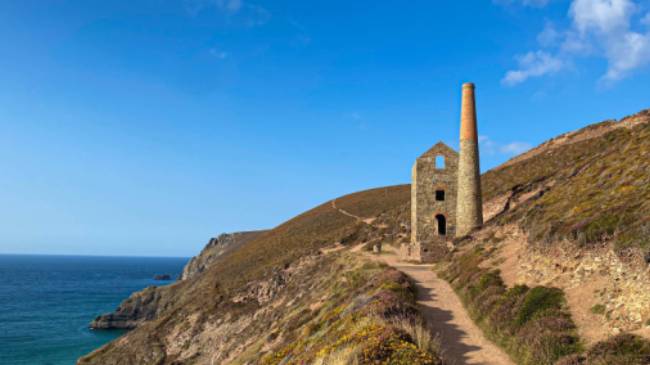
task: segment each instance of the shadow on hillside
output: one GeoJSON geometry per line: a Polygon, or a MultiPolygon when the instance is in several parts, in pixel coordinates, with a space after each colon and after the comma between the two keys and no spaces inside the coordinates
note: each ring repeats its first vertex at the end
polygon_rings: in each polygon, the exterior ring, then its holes
{"type": "MultiPolygon", "coordinates": [[[[451,365],[460,365],[467,364],[469,360],[469,353],[482,349],[480,347],[467,345],[461,340],[469,335],[451,322],[453,318],[453,313],[449,311],[434,307],[421,305],[420,309],[423,315],[428,321],[430,329],[434,334],[439,333],[442,348],[444,349],[444,355],[445,363],[451,365]]],[[[413,278],[418,290],[418,302],[424,302],[436,300],[436,294],[432,289],[424,287],[417,279],[413,278]]],[[[425,268],[410,268],[410,270],[425,271],[431,269],[425,268]]],[[[485,363],[472,363],[478,365],[488,365],[485,363]]]]}

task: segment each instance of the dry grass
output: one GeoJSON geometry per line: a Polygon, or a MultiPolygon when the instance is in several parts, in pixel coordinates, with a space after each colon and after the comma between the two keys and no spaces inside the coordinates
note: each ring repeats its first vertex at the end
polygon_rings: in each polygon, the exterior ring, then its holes
{"type": "MultiPolygon", "coordinates": [[[[572,143],[488,172],[483,177],[483,188],[485,201],[517,188],[521,191],[529,191],[550,181],[556,181],[555,186],[541,196],[496,219],[496,223],[520,222],[535,242],[568,239],[588,247],[605,239],[613,239],[619,247],[649,248],[650,231],[650,125],[641,125],[633,129],[620,128],[594,139],[572,143]]],[[[125,337],[102,348],[86,360],[98,363],[170,363],[174,360],[167,357],[165,336],[177,329],[184,318],[198,314],[203,318],[232,316],[237,318],[259,309],[255,303],[234,303],[230,300],[249,283],[261,280],[336,242],[351,244],[363,242],[371,236],[395,242],[399,239],[408,239],[410,186],[402,185],[356,193],[337,199],[337,206],[353,214],[366,218],[379,217],[372,228],[337,211],[327,202],[294,218],[219,258],[211,268],[198,278],[170,287],[168,305],[158,318],[129,333],[125,337]]],[[[534,356],[536,350],[546,358],[576,350],[571,319],[563,315],[560,295],[552,290],[529,288],[506,289],[495,274],[476,270],[475,266],[458,263],[461,273],[452,271],[448,274],[476,320],[500,338],[515,334],[525,342],[507,341],[503,344],[521,352],[528,348],[534,356]]],[[[393,328],[379,333],[395,339],[406,331],[393,328]]],[[[392,299],[392,290],[384,290],[382,295],[392,299]]],[[[296,322],[296,329],[305,324],[296,322]]],[[[333,270],[323,266],[322,271],[333,270]]]]}
{"type": "MultiPolygon", "coordinates": [[[[375,364],[441,365],[439,347],[422,326],[417,325],[422,320],[415,306],[414,285],[405,275],[392,268],[372,262],[361,265],[356,264],[356,268],[346,271],[323,292],[332,294],[333,299],[328,300],[317,314],[296,328],[282,334],[284,341],[271,352],[262,358],[261,364],[266,365],[312,363],[316,358],[316,364],[375,364]]],[[[278,325],[282,328],[288,327],[281,321],[278,325]]],[[[354,256],[349,261],[358,261],[358,257],[354,256]]],[[[349,262],[346,266],[355,266],[349,262]]]]}
{"type": "Polygon", "coordinates": [[[328,355],[324,358],[317,359],[314,363],[314,365],[359,365],[360,349],[356,346],[349,346],[328,355]]]}
{"type": "Polygon", "coordinates": [[[396,327],[402,330],[409,335],[420,349],[433,353],[440,354],[442,353],[441,342],[439,334],[434,334],[420,321],[414,321],[413,319],[405,318],[399,318],[392,321],[392,324],[396,327]]]}
{"type": "Polygon", "coordinates": [[[518,222],[528,231],[532,243],[556,242],[567,239],[586,248],[611,240],[619,251],[629,248],[650,249],[650,122],[631,129],[623,128],[615,129],[599,137],[561,146],[517,163],[487,172],[482,180],[486,200],[514,190],[530,191],[551,181],[555,184],[540,196],[515,208],[508,214],[497,219],[495,223],[518,222]]]}

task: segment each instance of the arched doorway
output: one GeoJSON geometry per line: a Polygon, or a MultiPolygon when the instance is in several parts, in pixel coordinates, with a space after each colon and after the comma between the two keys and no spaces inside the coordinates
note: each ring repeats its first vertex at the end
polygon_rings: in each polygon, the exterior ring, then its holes
{"type": "Polygon", "coordinates": [[[447,231],[446,222],[446,218],[443,214],[439,214],[435,216],[435,217],[437,224],[437,229],[438,235],[443,236],[445,236],[447,231]]]}

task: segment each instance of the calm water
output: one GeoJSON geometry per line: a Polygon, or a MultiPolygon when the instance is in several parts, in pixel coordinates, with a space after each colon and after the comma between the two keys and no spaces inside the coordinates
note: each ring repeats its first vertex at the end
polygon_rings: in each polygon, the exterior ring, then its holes
{"type": "Polygon", "coordinates": [[[151,285],[162,285],[167,282],[157,282],[152,279],[155,274],[171,274],[173,278],[178,277],[187,258],[134,258],[112,257],[54,256],[0,255],[0,364],[15,365],[30,364],[67,365],[75,363],[78,357],[121,335],[122,331],[90,331],[87,327],[90,321],[99,314],[111,311],[131,293],[151,285]]]}

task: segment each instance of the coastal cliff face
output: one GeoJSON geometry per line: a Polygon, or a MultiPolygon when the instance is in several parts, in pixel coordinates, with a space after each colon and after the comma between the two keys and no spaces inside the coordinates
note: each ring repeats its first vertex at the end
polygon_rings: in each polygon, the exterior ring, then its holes
{"type": "Polygon", "coordinates": [[[169,307],[174,300],[177,291],[182,282],[195,278],[213,264],[219,257],[225,253],[238,248],[267,231],[253,231],[251,232],[239,232],[228,234],[223,234],[210,240],[199,255],[192,258],[184,268],[179,282],[166,286],[160,287],[152,286],[134,293],[121,303],[119,307],[113,312],[101,315],[94,319],[90,324],[91,329],[133,329],[145,322],[157,318],[159,314],[169,307]]]}
{"type": "Polygon", "coordinates": [[[204,271],[220,256],[227,252],[238,248],[253,239],[267,231],[252,231],[250,232],[239,232],[227,234],[222,234],[216,238],[211,238],[200,254],[192,258],[184,268],[180,280],[187,280],[196,276],[204,271]]]}
{"type": "Polygon", "coordinates": [[[142,323],[134,330],[79,360],[79,364],[295,364],[310,363],[316,359],[329,364],[331,359],[346,355],[350,359],[360,356],[368,358],[362,363],[399,363],[436,365],[441,363],[435,347],[428,343],[416,344],[412,324],[422,322],[414,303],[414,287],[404,275],[392,269],[366,261],[356,253],[349,253],[344,249],[364,242],[391,237],[402,240],[402,227],[394,217],[406,215],[400,202],[408,201],[409,186],[399,186],[366,191],[337,199],[336,205],[329,202],[304,213],[243,245],[220,256],[201,274],[167,287],[174,302],[154,319],[142,323]],[[335,206],[353,215],[378,217],[373,229],[353,216],[342,214],[335,206]],[[398,327],[403,320],[407,328],[398,327]]]}
{"type": "Polygon", "coordinates": [[[119,307],[113,312],[99,316],[91,322],[90,328],[95,329],[134,329],[144,321],[151,320],[157,317],[158,313],[165,309],[170,301],[170,289],[167,287],[158,287],[152,286],[134,293],[121,303],[119,307]]]}

